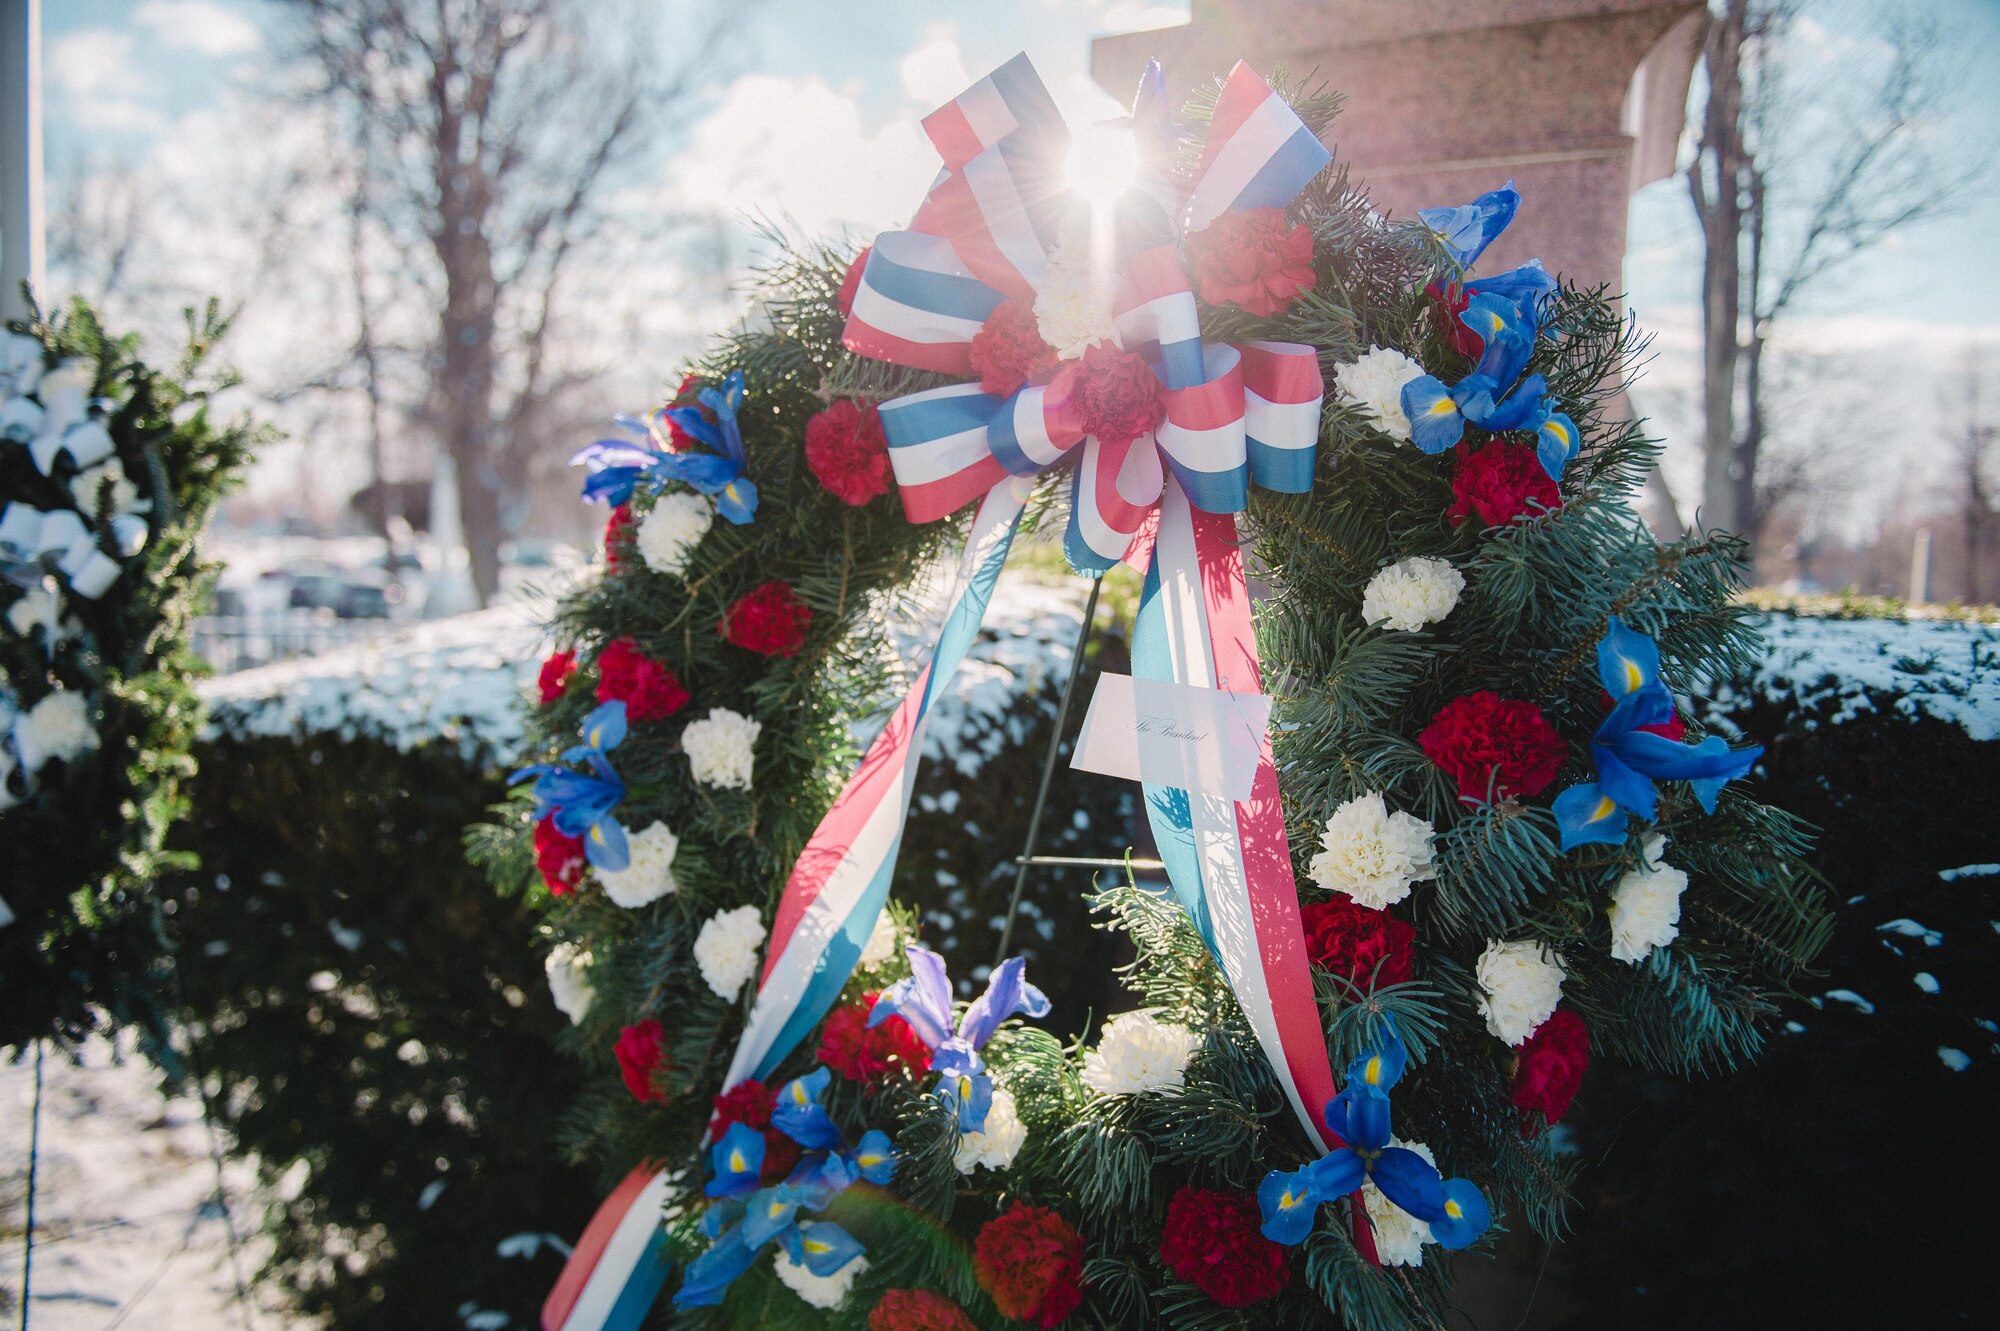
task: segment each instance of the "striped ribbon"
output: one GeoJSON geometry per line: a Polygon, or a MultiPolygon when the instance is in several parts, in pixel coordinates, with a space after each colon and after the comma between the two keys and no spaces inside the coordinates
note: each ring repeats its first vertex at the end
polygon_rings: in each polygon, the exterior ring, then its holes
{"type": "Polygon", "coordinates": [[[626,1177],[594,1214],[543,1305],[540,1322],[544,1331],[636,1331],[657,1298],[671,1269],[664,1257],[667,1233],[662,1217],[675,1181],[666,1173],[641,1166],[626,1177]]]}

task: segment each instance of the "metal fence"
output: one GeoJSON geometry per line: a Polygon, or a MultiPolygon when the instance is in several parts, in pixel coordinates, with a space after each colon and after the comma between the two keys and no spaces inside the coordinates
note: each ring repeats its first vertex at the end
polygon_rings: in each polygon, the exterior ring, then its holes
{"type": "Polygon", "coordinates": [[[192,648],[219,673],[226,674],[274,662],[320,655],[338,649],[374,641],[392,633],[399,625],[386,618],[341,619],[332,610],[291,608],[197,617],[192,628],[192,648]]]}

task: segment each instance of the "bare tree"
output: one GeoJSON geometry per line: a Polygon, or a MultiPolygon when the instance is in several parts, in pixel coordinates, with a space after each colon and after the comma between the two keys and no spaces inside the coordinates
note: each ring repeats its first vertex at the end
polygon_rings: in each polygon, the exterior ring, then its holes
{"type": "Polygon", "coordinates": [[[336,110],[359,164],[352,243],[360,337],[351,352],[380,446],[382,352],[366,300],[370,267],[388,259],[381,285],[423,305],[423,397],[410,412],[455,460],[474,582],[483,601],[498,589],[499,550],[519,505],[550,405],[598,371],[564,361],[558,337],[565,280],[608,223],[607,199],[712,71],[723,26],[692,11],[676,15],[671,44],[659,27],[663,7],[587,0],[295,0],[312,95],[336,110]],[[365,243],[370,228],[383,243],[365,243]]]}
{"type": "Polygon", "coordinates": [[[1832,78],[1800,82],[1801,0],[1720,0],[1702,55],[1709,89],[1695,128],[1696,154],[1685,176],[1702,232],[1704,522],[1754,537],[1769,511],[1769,487],[1759,480],[1767,440],[1766,355],[1776,325],[1818,281],[1895,233],[1950,208],[1979,174],[1980,166],[1948,165],[1929,133],[1953,100],[1955,64],[1943,29],[1918,22],[1888,26],[1872,71],[1843,63],[1832,78]]]}
{"type": "Polygon", "coordinates": [[[1990,407],[1982,392],[1984,367],[1976,348],[1968,352],[1963,372],[1963,395],[1960,401],[1961,423],[1954,457],[1959,506],[1959,521],[1965,567],[1963,600],[1970,605],[1983,603],[1986,589],[1983,574],[1992,525],[2000,510],[1996,508],[1991,472],[1996,454],[2000,454],[2000,431],[1986,415],[1990,407]]]}

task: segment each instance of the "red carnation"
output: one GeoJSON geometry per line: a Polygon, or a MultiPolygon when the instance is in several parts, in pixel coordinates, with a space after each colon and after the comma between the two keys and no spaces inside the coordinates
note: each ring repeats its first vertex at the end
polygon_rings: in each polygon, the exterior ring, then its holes
{"type": "Polygon", "coordinates": [[[863,273],[872,252],[872,245],[862,249],[848,267],[836,296],[836,305],[842,316],[850,316],[863,273]]]}
{"type": "Polygon", "coordinates": [[[553,813],[534,824],[533,844],[537,868],[551,893],[562,896],[571,892],[581,880],[586,865],[585,846],[582,838],[568,836],[557,829],[553,813]]]}
{"type": "Polygon", "coordinates": [[[1384,911],[1362,906],[1343,894],[1300,907],[1310,959],[1318,967],[1360,989],[1404,983],[1412,978],[1415,932],[1413,925],[1384,911]]]}
{"type": "Polygon", "coordinates": [[[1211,305],[1234,304],[1254,315],[1270,318],[1291,305],[1301,291],[1314,289],[1313,235],[1305,224],[1287,226],[1282,209],[1260,208],[1238,213],[1225,213],[1188,239],[1188,252],[1193,264],[1199,298],[1211,305]]]}
{"type": "Polygon", "coordinates": [[[976,1326],[958,1305],[941,1295],[928,1290],[910,1289],[886,1290],[869,1315],[867,1325],[870,1331],[976,1331],[976,1326]]]}
{"type": "Polygon", "coordinates": [[[919,1077],[929,1069],[931,1052],[904,1018],[893,1015],[871,1030],[866,1024],[879,995],[873,992],[864,994],[859,1001],[836,1008],[827,1018],[817,1060],[848,1080],[869,1085],[883,1082],[897,1062],[919,1077]]]}
{"type": "Polygon", "coordinates": [[[1082,430],[1111,445],[1126,444],[1153,429],[1162,417],[1161,382],[1142,357],[1104,342],[1090,345],[1080,359],[1066,363],[1056,379],[1050,396],[1071,402],[1082,430]]]}
{"type": "Polygon", "coordinates": [[[1476,362],[1483,354],[1485,340],[1458,317],[1469,307],[1470,296],[1461,285],[1454,283],[1448,285],[1433,281],[1425,290],[1431,301],[1431,316],[1438,333],[1461,354],[1476,362]]]}
{"type": "Polygon", "coordinates": [[[607,569],[611,572],[619,572],[625,552],[630,543],[633,520],[629,504],[620,504],[612,509],[608,517],[604,533],[604,543],[607,569]]]}
{"type": "Polygon", "coordinates": [[[1010,395],[1025,385],[1047,383],[1059,366],[1054,350],[1043,339],[1031,303],[1018,299],[1007,299],[995,308],[969,343],[970,368],[979,375],[982,391],[1002,396],[1010,395]]]}
{"type": "Polygon", "coordinates": [[[798,1143],[769,1124],[776,1099],[776,1090],[757,1080],[747,1080],[713,1099],[714,1110],[709,1129],[711,1138],[718,1138],[733,1124],[742,1123],[763,1133],[766,1149],[759,1180],[766,1184],[774,1183],[788,1176],[801,1154],[798,1143]]]}
{"type": "Polygon", "coordinates": [[[614,1050],[625,1085],[634,1098],[642,1102],[664,1102],[667,1097],[654,1083],[656,1072],[665,1064],[662,1048],[664,1036],[663,1028],[657,1020],[649,1018],[624,1028],[614,1050]]]}
{"type": "MultiPolygon", "coordinates": [[[[679,387],[666,404],[670,407],[696,405],[702,382],[699,376],[691,373],[685,375],[679,387]]],[[[699,442],[690,435],[670,416],[665,416],[672,449],[676,451],[686,451],[696,448],[699,442]]]]}
{"type": "Polygon", "coordinates": [[[1495,439],[1475,451],[1460,450],[1452,481],[1455,501],[1448,515],[1455,526],[1463,523],[1468,515],[1476,514],[1484,527],[1505,526],[1518,517],[1560,507],[1561,499],[1556,483],[1541,466],[1535,446],[1495,439]]]}
{"type": "Polygon", "coordinates": [[[1058,1324],[1080,1305],[1084,1249],[1081,1237],[1057,1212],[1016,1200],[1006,1212],[983,1225],[975,1241],[974,1266],[976,1280],[1004,1317],[1034,1321],[1045,1330],[1058,1324]]]}
{"type": "Polygon", "coordinates": [[[1538,795],[1553,782],[1568,751],[1565,742],[1531,702],[1505,699],[1488,690],[1459,697],[1446,705],[1418,737],[1421,747],[1434,764],[1457,782],[1462,801],[1478,803],[1490,799],[1538,795]]]}
{"type": "Polygon", "coordinates": [[[812,619],[812,611],[785,581],[769,581],[740,598],[726,609],[718,626],[720,634],[729,642],[767,656],[792,657],[803,643],[812,619]]]}
{"type": "Polygon", "coordinates": [[[572,650],[554,652],[546,658],[539,671],[538,686],[541,705],[548,706],[561,698],[577,668],[576,653],[572,650]]]}
{"type": "Polygon", "coordinates": [[[1165,1219],[1160,1258],[1177,1278],[1194,1284],[1222,1307],[1243,1308],[1274,1296],[1290,1282],[1290,1272],[1283,1247],[1261,1235],[1258,1201],[1246,1192],[1202,1190],[1183,1186],[1171,1199],[1165,1219]]]}
{"type": "Polygon", "coordinates": [[[1558,1009],[1520,1045],[1511,1091],[1511,1101],[1525,1111],[1539,1112],[1546,1122],[1553,1123],[1561,1118],[1576,1095],[1589,1062],[1589,1035],[1585,1021],[1572,1010],[1558,1009]]]}
{"type": "Polygon", "coordinates": [[[879,414],[873,405],[859,404],[847,399],[838,399],[808,420],[805,436],[805,456],[808,467],[826,490],[850,506],[860,506],[888,491],[891,468],[879,414]]]}
{"type": "Polygon", "coordinates": [[[612,640],[599,654],[597,665],[600,677],[595,696],[600,703],[619,701],[626,703],[628,721],[647,721],[667,718],[686,705],[691,695],[664,664],[643,654],[631,637],[612,640]]]}

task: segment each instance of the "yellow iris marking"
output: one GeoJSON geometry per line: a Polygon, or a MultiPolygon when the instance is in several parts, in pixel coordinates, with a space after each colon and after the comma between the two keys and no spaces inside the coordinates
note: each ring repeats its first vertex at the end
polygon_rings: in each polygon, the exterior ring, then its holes
{"type": "Polygon", "coordinates": [[[1295,1194],[1291,1190],[1286,1190],[1282,1195],[1280,1204],[1282,1209],[1288,1209],[1296,1205],[1300,1199],[1299,1195],[1295,1194]]]}
{"type": "Polygon", "coordinates": [[[1380,1055],[1371,1056],[1366,1066],[1365,1081],[1372,1086],[1380,1084],[1381,1068],[1381,1060],[1380,1055]]]}
{"type": "Polygon", "coordinates": [[[972,1085],[969,1076],[962,1076],[959,1080],[959,1094],[962,1101],[969,1102],[971,1098],[972,1085]]]}
{"type": "Polygon", "coordinates": [[[1593,812],[1590,821],[1600,821],[1611,816],[1616,806],[1614,801],[1608,797],[1602,797],[1593,812]]]}
{"type": "Polygon", "coordinates": [[[603,845],[604,839],[601,827],[597,825],[593,825],[590,830],[590,835],[593,841],[603,845]]]}
{"type": "Polygon", "coordinates": [[[803,1248],[808,1252],[821,1253],[830,1251],[831,1245],[823,1241],[807,1239],[803,1241],[803,1248]]]}
{"type": "Polygon", "coordinates": [[[1555,435],[1559,443],[1567,446],[1570,440],[1569,432],[1560,423],[1552,421],[1545,424],[1545,428],[1555,435]]]}
{"type": "Polygon", "coordinates": [[[771,1218],[775,1218],[781,1215],[785,1209],[784,1203],[773,1202],[768,1209],[768,1213],[771,1218]]]}
{"type": "Polygon", "coordinates": [[[1437,402],[1428,410],[1428,414],[1435,415],[1452,414],[1456,409],[1455,404],[1447,397],[1437,402]]]}
{"type": "Polygon", "coordinates": [[[1463,1212],[1459,1203],[1455,1200],[1448,1199],[1445,1203],[1445,1209],[1448,1215],[1454,1219],[1462,1218],[1463,1212]]]}
{"type": "Polygon", "coordinates": [[[739,1152],[734,1152],[731,1157],[731,1172],[744,1172],[747,1168],[747,1159],[739,1152]]]}
{"type": "Polygon", "coordinates": [[[1625,679],[1628,692],[1638,689],[1643,683],[1643,673],[1636,663],[1631,661],[1624,662],[1625,670],[1625,679]]]}

